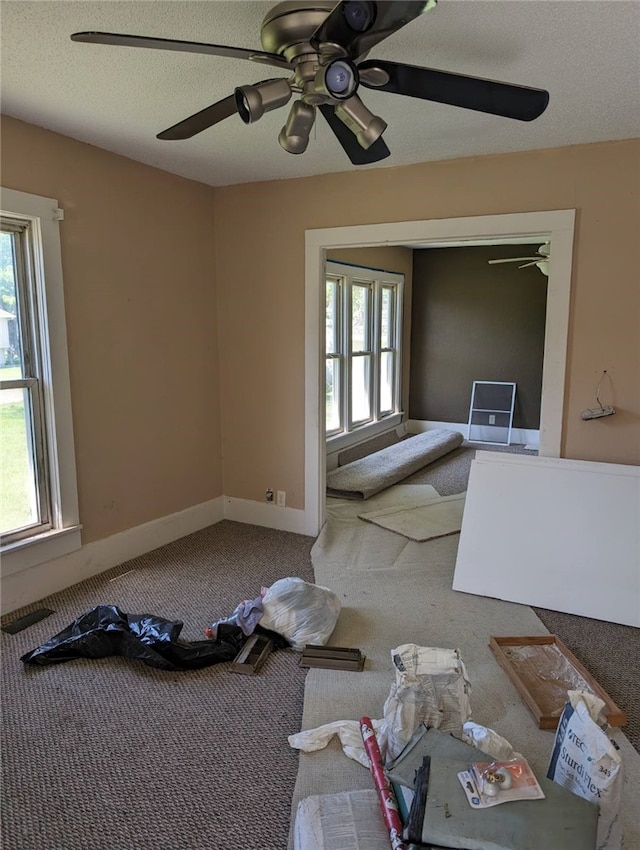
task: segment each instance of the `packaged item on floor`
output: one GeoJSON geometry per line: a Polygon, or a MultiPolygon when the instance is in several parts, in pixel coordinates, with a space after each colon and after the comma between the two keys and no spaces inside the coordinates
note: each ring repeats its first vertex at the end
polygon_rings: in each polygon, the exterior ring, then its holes
{"type": "Polygon", "coordinates": [[[473,762],[469,769],[458,773],[458,779],[472,808],[486,808],[517,800],[530,800],[543,799],[545,795],[540,786],[533,771],[525,758],[520,757],[506,761],[480,762],[473,762]]]}
{"type": "Polygon", "coordinates": [[[620,804],[623,782],[623,763],[615,744],[608,737],[602,727],[606,723],[603,712],[606,703],[595,695],[584,691],[568,691],[569,700],[565,705],[556,732],[547,776],[555,782],[579,796],[597,803],[599,807],[598,836],[597,850],[619,850],[622,846],[622,825],[620,815],[620,804]]]}

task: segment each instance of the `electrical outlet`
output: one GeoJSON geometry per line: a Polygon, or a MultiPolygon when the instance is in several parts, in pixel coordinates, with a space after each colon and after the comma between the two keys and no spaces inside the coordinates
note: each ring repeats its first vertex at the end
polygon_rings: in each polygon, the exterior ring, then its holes
{"type": "Polygon", "coordinates": [[[286,505],[286,491],[277,491],[277,505],[281,507],[285,507],[286,505]]]}
{"type": "Polygon", "coordinates": [[[270,488],[266,490],[266,494],[265,497],[267,502],[271,502],[271,504],[274,500],[274,491],[270,488]]]}
{"type": "Polygon", "coordinates": [[[489,414],[488,420],[490,425],[495,425],[496,423],[496,418],[495,414],[489,414]]]}

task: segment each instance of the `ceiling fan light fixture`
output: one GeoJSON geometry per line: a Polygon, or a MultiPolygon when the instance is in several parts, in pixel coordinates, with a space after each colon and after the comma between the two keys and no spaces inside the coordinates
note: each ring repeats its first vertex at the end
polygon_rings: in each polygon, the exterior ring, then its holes
{"type": "Polygon", "coordinates": [[[353,95],[358,87],[359,79],[357,70],[354,64],[346,60],[339,59],[330,63],[324,70],[324,85],[328,94],[337,99],[347,99],[353,95]]]}
{"type": "Polygon", "coordinates": [[[381,118],[372,114],[363,103],[358,96],[354,95],[349,100],[338,103],[335,107],[335,114],[355,135],[361,147],[366,150],[379,139],[387,127],[387,123],[381,118]]]}
{"type": "Polygon", "coordinates": [[[343,4],[342,11],[345,20],[348,26],[352,31],[360,33],[368,31],[374,24],[376,17],[376,3],[365,0],[350,0],[343,4]]]}
{"type": "Polygon", "coordinates": [[[318,67],[313,83],[313,93],[336,100],[347,100],[355,94],[359,84],[359,75],[356,67],[351,61],[344,59],[337,59],[324,66],[318,67]]]}
{"type": "Polygon", "coordinates": [[[301,154],[306,150],[309,142],[310,133],[315,121],[315,108],[302,101],[296,101],[292,105],[288,118],[278,137],[279,144],[287,152],[293,154],[301,154]]]}
{"type": "Polygon", "coordinates": [[[269,80],[252,85],[237,87],[234,93],[238,113],[245,124],[253,123],[260,119],[264,113],[285,105],[291,97],[291,88],[287,79],[282,78],[269,80]]]}

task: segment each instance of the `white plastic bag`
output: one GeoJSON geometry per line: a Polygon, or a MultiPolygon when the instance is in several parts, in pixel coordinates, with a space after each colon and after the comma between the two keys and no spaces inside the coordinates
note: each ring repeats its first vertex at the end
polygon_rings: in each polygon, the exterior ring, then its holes
{"type": "Polygon", "coordinates": [[[622,826],[619,809],[623,782],[623,766],[621,757],[616,747],[599,725],[604,722],[604,702],[591,692],[569,690],[568,694],[569,700],[565,705],[557,728],[547,777],[576,794],[599,805],[597,850],[620,850],[622,846],[622,826]]]}
{"type": "Polygon", "coordinates": [[[325,645],[336,625],[341,608],[341,604],[337,595],[328,588],[306,582],[298,577],[288,577],[277,581],[267,589],[262,601],[264,612],[259,625],[284,636],[295,650],[302,651],[307,644],[325,645]]]}

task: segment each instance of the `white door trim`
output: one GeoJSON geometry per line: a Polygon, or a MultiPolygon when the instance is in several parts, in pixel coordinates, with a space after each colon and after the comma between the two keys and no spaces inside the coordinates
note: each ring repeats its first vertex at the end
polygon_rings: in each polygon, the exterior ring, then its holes
{"type": "Polygon", "coordinates": [[[487,240],[522,238],[537,236],[552,242],[552,259],[549,270],[543,370],[539,455],[543,457],[560,457],[562,432],[571,275],[574,233],[575,210],[554,210],[536,212],[418,221],[411,221],[308,230],[305,234],[305,532],[312,536],[317,535],[324,523],[326,475],[324,428],[323,324],[324,294],[324,266],[327,249],[417,244],[487,240]]]}

